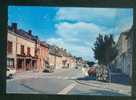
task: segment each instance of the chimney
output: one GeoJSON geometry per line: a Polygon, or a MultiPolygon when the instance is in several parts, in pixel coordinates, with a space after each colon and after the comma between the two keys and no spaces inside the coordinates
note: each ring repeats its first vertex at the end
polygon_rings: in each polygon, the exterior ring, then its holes
{"type": "Polygon", "coordinates": [[[32,30],[28,30],[28,33],[31,37],[32,33],[32,30]]]}
{"type": "Polygon", "coordinates": [[[17,32],[17,23],[12,23],[11,27],[14,32],[17,32]]]}

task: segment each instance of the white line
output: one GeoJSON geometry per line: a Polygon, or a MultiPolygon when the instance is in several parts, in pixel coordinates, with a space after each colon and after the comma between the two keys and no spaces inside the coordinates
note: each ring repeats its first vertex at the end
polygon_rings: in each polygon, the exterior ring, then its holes
{"type": "Polygon", "coordinates": [[[61,91],[58,93],[56,94],[67,94],[71,89],[72,91],[72,87],[73,89],[76,85],[77,84],[73,83],[71,84],[66,87],[61,91]]]}

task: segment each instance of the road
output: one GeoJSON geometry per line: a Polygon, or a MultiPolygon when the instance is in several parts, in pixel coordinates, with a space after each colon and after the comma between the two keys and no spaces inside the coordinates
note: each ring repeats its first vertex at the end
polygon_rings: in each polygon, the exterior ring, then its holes
{"type": "Polygon", "coordinates": [[[112,83],[106,83],[93,80],[89,79],[89,81],[87,78],[80,68],[79,69],[71,68],[69,69],[59,69],[52,73],[45,73],[29,72],[25,72],[19,73],[12,79],[8,79],[7,82],[7,93],[16,93],[35,94],[48,94],[69,95],[96,95],[113,96],[125,96],[123,95],[130,96],[131,94],[131,86],[124,85],[112,83]]]}

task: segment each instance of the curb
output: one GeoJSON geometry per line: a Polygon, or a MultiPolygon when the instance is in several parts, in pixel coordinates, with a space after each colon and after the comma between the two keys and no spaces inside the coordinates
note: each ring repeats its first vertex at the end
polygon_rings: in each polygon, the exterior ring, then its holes
{"type": "MultiPolygon", "coordinates": [[[[129,96],[131,96],[127,93],[122,93],[123,90],[116,90],[104,87],[103,89],[105,89],[118,93],[129,96]]],[[[78,81],[80,80],[75,80],[75,82],[76,82],[83,85],[91,86],[99,88],[101,88],[101,86],[98,86],[90,84],[84,82],[78,81]]]]}

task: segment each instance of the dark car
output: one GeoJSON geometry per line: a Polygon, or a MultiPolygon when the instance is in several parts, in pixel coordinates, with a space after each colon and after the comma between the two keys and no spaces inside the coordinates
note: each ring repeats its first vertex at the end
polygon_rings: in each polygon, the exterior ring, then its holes
{"type": "Polygon", "coordinates": [[[77,65],[75,68],[76,69],[78,69],[77,65]]]}

